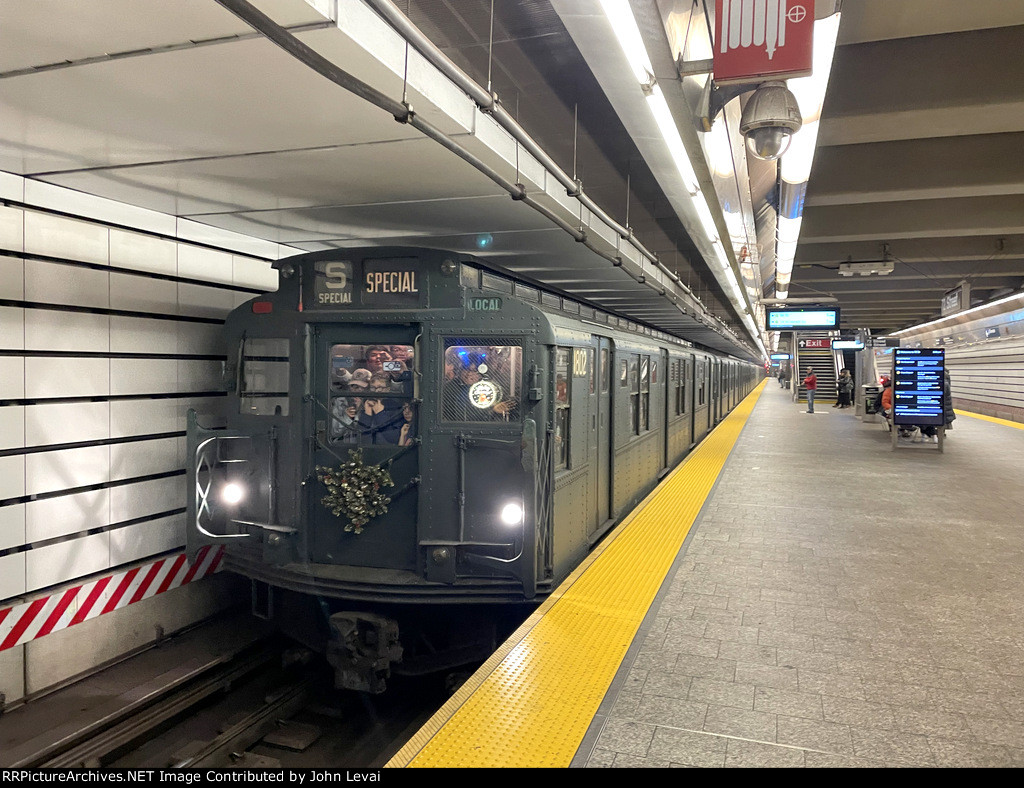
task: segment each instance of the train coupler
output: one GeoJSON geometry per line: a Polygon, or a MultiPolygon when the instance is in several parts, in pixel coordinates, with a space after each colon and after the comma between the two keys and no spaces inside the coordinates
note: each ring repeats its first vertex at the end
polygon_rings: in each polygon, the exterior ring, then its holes
{"type": "Polygon", "coordinates": [[[327,648],[327,660],[335,668],[335,686],[340,689],[347,689],[379,694],[386,690],[386,680],[391,676],[391,664],[401,661],[403,652],[399,639],[398,623],[392,619],[367,613],[346,611],[332,614],[329,619],[331,635],[327,648]]]}

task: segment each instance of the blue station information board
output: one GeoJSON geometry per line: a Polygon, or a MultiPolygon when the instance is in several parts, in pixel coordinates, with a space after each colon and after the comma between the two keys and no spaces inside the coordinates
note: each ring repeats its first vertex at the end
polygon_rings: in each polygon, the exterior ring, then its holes
{"type": "Polygon", "coordinates": [[[895,424],[931,426],[941,426],[944,422],[943,400],[944,382],[944,350],[940,348],[925,349],[894,348],[893,400],[893,420],[895,424]]]}

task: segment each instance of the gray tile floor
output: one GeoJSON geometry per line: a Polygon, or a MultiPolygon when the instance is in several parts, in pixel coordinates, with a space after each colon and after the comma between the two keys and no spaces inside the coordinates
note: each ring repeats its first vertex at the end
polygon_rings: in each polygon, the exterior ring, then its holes
{"type": "Polygon", "coordinates": [[[887,430],[824,404],[811,416],[770,380],[572,765],[596,767],[678,766],[713,767],[1021,767],[1024,759],[1024,430],[958,417],[940,455],[933,444],[891,451],[887,430]]]}

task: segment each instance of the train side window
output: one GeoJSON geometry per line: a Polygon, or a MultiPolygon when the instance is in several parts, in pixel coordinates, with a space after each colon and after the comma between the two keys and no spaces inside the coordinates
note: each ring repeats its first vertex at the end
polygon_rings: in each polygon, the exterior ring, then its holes
{"type": "Polygon", "coordinates": [[[610,368],[609,348],[601,348],[601,367],[600,371],[601,381],[601,393],[608,393],[610,389],[610,377],[611,373],[610,368]]]}
{"type": "Polygon", "coordinates": [[[686,414],[687,410],[687,383],[690,373],[690,367],[689,362],[684,360],[680,362],[681,375],[679,396],[680,404],[680,415],[686,414]]]}
{"type": "Polygon", "coordinates": [[[241,345],[240,371],[240,414],[259,416],[288,416],[288,404],[290,365],[288,340],[283,338],[258,338],[246,337],[241,345]]]}
{"type": "Polygon", "coordinates": [[[630,410],[629,417],[629,421],[633,435],[638,435],[640,431],[641,420],[640,415],[640,359],[639,355],[630,355],[629,362],[629,377],[630,389],[629,406],[630,410]]]}
{"type": "Polygon", "coordinates": [[[571,383],[570,366],[571,350],[566,348],[556,348],[554,373],[555,383],[554,443],[555,469],[564,469],[568,467],[570,432],[570,389],[571,383]]]}
{"type": "Polygon", "coordinates": [[[649,421],[650,409],[650,385],[653,370],[651,360],[649,356],[641,356],[640,369],[639,414],[639,431],[648,431],[650,427],[649,421]]]}
{"type": "Polygon", "coordinates": [[[629,382],[628,371],[628,360],[622,360],[620,364],[620,388],[627,387],[629,382]]]}
{"type": "Polygon", "coordinates": [[[596,372],[594,366],[594,351],[591,347],[586,350],[587,360],[587,372],[589,384],[589,392],[591,395],[595,394],[596,378],[596,372]]]}

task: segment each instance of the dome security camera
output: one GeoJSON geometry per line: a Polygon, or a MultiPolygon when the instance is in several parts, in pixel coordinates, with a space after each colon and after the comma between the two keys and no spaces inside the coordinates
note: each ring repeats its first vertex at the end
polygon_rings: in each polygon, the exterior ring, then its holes
{"type": "Polygon", "coordinates": [[[794,96],[782,81],[769,81],[761,84],[746,102],[741,116],[740,131],[745,137],[748,150],[757,158],[770,161],[780,158],[788,148],[793,134],[802,127],[801,113],[794,96]]]}

